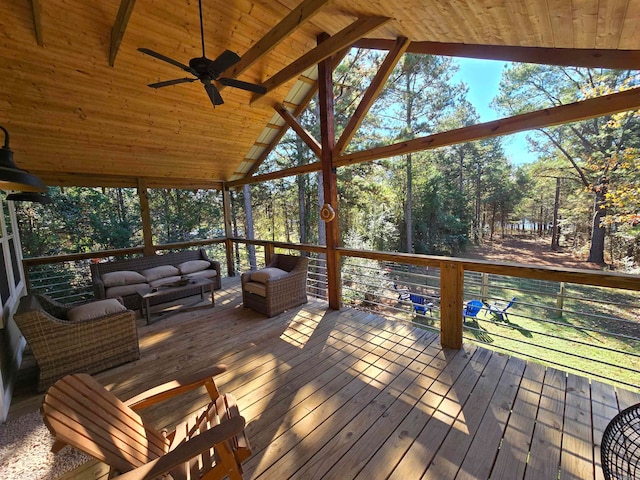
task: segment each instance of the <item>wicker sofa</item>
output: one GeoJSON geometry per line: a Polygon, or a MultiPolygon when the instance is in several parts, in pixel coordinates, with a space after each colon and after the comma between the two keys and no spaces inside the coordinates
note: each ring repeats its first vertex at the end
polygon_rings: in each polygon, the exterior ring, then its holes
{"type": "Polygon", "coordinates": [[[83,305],[75,304],[61,304],[44,295],[32,294],[22,298],[14,317],[16,323],[32,352],[39,368],[38,391],[43,391],[60,378],[68,374],[79,372],[94,373],[140,358],[137,331],[134,312],[125,308],[119,299],[112,299],[100,302],[90,302],[83,305]]]}
{"type": "MultiPolygon", "coordinates": [[[[173,282],[185,276],[190,277],[205,277],[213,281],[216,290],[221,288],[220,262],[209,259],[204,249],[197,249],[159,255],[148,256],[102,263],[90,264],[95,299],[101,299],[115,297],[122,297],[125,306],[130,309],[136,310],[140,308],[140,294],[150,292],[154,287],[173,282]]],[[[196,286],[192,289],[188,289],[178,292],[172,297],[165,296],[158,301],[166,302],[200,293],[200,287],[196,286]]]]}
{"type": "Polygon", "coordinates": [[[271,317],[280,314],[286,310],[308,302],[306,290],[308,263],[308,257],[274,254],[271,260],[264,269],[243,273],[241,277],[243,300],[244,306],[252,309],[271,317]]]}

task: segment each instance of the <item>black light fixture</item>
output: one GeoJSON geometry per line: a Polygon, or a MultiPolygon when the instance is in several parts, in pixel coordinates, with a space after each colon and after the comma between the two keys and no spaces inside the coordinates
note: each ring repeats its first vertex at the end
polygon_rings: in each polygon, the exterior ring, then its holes
{"type": "Polygon", "coordinates": [[[22,201],[38,203],[44,204],[48,204],[52,203],[52,199],[47,193],[43,192],[18,192],[7,195],[6,200],[11,201],[22,201]]]}
{"type": "Polygon", "coordinates": [[[41,179],[17,167],[13,161],[13,153],[10,149],[9,144],[9,135],[7,131],[4,127],[0,126],[0,129],[4,132],[5,138],[4,144],[0,150],[0,189],[7,190],[15,190],[29,192],[41,192],[47,189],[41,179]]]}

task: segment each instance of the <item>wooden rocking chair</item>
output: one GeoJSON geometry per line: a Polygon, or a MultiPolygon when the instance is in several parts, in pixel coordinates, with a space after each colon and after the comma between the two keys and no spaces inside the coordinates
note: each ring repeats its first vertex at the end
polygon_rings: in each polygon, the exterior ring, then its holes
{"type": "Polygon", "coordinates": [[[218,365],[209,370],[178,381],[169,382],[149,390],[125,402],[121,401],[87,374],[73,374],[60,379],[47,392],[41,410],[44,421],[56,440],[52,449],[55,453],[68,444],[110,466],[110,478],[120,474],[119,479],[128,480],[152,479],[169,474],[175,479],[222,479],[228,476],[230,480],[242,480],[241,464],[251,453],[248,440],[244,432],[245,420],[240,414],[234,397],[229,394],[220,395],[212,377],[227,370],[224,365],[218,365]],[[145,423],[136,411],[205,385],[212,401],[194,417],[178,425],[172,433],[156,430],[145,423]]]}

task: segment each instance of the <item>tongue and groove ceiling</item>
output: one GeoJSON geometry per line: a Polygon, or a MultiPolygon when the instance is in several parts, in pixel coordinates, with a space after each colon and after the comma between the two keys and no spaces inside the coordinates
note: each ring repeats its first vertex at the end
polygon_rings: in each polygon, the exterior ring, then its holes
{"type": "Polygon", "coordinates": [[[225,103],[213,109],[200,81],[153,90],[146,84],[189,76],[176,67],[139,52],[138,47],[148,48],[184,63],[201,54],[198,0],[0,0],[2,15],[0,19],[0,124],[9,131],[16,164],[42,177],[49,185],[136,185],[140,178],[149,186],[182,187],[214,187],[253,172],[285,123],[273,108],[283,103],[292,111],[306,98],[318,74],[307,62],[354,43],[390,48],[397,37],[407,37],[412,43],[409,50],[465,56],[573,63],[638,68],[640,45],[640,1],[494,0],[445,2],[418,0],[263,0],[203,0],[204,31],[207,57],[213,59],[227,48],[245,58],[222,75],[267,86],[268,92],[264,97],[230,87],[220,90],[225,103]],[[332,38],[331,49],[317,50],[317,36],[326,31],[332,38]]]}

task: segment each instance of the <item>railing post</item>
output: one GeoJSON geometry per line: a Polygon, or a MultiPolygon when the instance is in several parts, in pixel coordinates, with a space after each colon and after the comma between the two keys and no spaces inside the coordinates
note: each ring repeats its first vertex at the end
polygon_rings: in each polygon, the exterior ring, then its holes
{"type": "Polygon", "coordinates": [[[561,317],[563,316],[564,298],[566,293],[565,288],[565,282],[560,282],[559,287],[559,292],[557,298],[557,302],[558,316],[561,317]]]}
{"type": "Polygon", "coordinates": [[[462,264],[455,262],[443,261],[440,263],[441,325],[441,331],[440,338],[442,346],[447,348],[460,349],[462,346],[462,322],[464,270],[462,264]]]}
{"type": "Polygon", "coordinates": [[[273,243],[267,243],[264,248],[265,250],[265,264],[269,264],[274,254],[275,248],[273,243]]]}
{"type": "Polygon", "coordinates": [[[138,178],[138,187],[137,187],[139,199],[141,214],[143,237],[143,243],[144,247],[143,251],[143,255],[150,256],[155,254],[155,248],[153,244],[150,213],[148,196],[148,192],[145,180],[138,178]]]}
{"type": "Polygon", "coordinates": [[[481,282],[481,299],[483,303],[487,303],[488,298],[489,278],[489,274],[487,273],[482,273],[481,282]]]}

